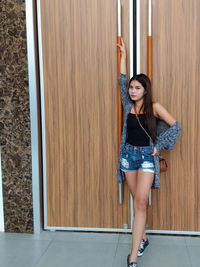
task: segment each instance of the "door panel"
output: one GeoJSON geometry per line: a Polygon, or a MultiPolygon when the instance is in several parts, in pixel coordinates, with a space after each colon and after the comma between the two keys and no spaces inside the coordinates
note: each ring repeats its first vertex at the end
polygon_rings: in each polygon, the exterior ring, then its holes
{"type": "MultiPolygon", "coordinates": [[[[122,228],[122,224],[130,222],[129,194],[126,183],[124,183],[124,201],[122,206],[118,205],[118,187],[116,181],[117,153],[117,77],[116,58],[117,12],[116,1],[97,0],[51,1],[44,0],[40,2],[41,8],[41,17],[44,93],[46,164],[46,205],[47,227],[122,228]]],[[[198,162],[200,158],[200,145],[198,135],[200,130],[199,119],[200,108],[199,103],[199,56],[200,38],[198,32],[200,9],[198,1],[175,1],[153,0],[153,63],[152,74],[154,99],[163,104],[180,123],[182,127],[181,135],[174,151],[161,153],[167,158],[169,166],[167,173],[161,174],[161,186],[159,190],[152,190],[152,205],[148,209],[148,229],[159,230],[200,231],[200,217],[199,208],[200,182],[198,162]]],[[[141,0],[141,72],[146,73],[147,21],[147,1],[141,0]]],[[[129,50],[129,18],[128,1],[124,0],[122,12],[122,34],[129,50]]]]}
{"type": "MultiPolygon", "coordinates": [[[[44,89],[44,96],[46,163],[46,172],[45,176],[46,186],[46,192],[45,207],[47,220],[46,227],[77,227],[110,228],[122,228],[122,224],[130,222],[129,194],[125,183],[124,188],[124,200],[123,205],[118,205],[118,186],[116,180],[116,171],[118,154],[117,139],[117,74],[116,47],[117,25],[117,1],[79,0],[72,1],[68,0],[44,0],[40,2],[41,10],[41,21],[44,89]]],[[[123,28],[127,25],[124,37],[128,45],[128,15],[123,22],[123,28]]],[[[123,14],[128,14],[127,0],[124,3],[123,14]]]]}
{"type": "MultiPolygon", "coordinates": [[[[200,142],[198,137],[200,129],[199,117],[200,111],[199,101],[200,99],[199,89],[200,75],[199,77],[200,45],[199,26],[200,20],[200,4],[198,0],[193,1],[153,0],[152,3],[153,7],[152,12],[153,19],[152,42],[153,49],[152,54],[153,65],[152,71],[153,93],[154,99],[164,105],[173,116],[180,122],[182,129],[181,135],[177,144],[173,151],[161,153],[167,158],[169,168],[166,173],[161,174],[161,185],[159,190],[153,190],[152,197],[152,205],[148,210],[148,223],[149,229],[163,230],[192,231],[200,231],[200,214],[199,210],[200,182],[200,170],[199,166],[200,154],[200,142]]],[[[142,24],[141,28],[142,44],[141,48],[142,72],[146,73],[146,49],[147,23],[146,19],[147,9],[147,1],[141,1],[141,14],[142,24]]]]}

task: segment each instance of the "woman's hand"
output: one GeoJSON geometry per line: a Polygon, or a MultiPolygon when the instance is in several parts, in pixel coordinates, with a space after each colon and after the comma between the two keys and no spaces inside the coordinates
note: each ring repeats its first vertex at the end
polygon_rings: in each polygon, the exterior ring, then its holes
{"type": "Polygon", "coordinates": [[[159,155],[159,153],[156,148],[155,146],[154,148],[154,152],[153,150],[152,156],[159,155]]]}
{"type": "Polygon", "coordinates": [[[121,36],[121,46],[120,44],[116,44],[118,45],[116,46],[120,48],[121,55],[122,57],[125,56],[126,58],[126,49],[125,44],[121,36]]]}
{"type": "Polygon", "coordinates": [[[120,73],[125,74],[126,74],[126,51],[125,44],[122,38],[121,36],[121,41],[122,45],[118,44],[117,45],[118,48],[119,46],[121,54],[120,67],[120,73]]]}

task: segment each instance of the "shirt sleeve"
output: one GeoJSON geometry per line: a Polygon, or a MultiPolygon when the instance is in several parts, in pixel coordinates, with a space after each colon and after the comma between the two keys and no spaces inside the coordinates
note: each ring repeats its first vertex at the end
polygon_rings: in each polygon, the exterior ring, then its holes
{"type": "Polygon", "coordinates": [[[128,87],[127,75],[125,74],[120,73],[119,75],[119,79],[120,93],[123,107],[124,107],[128,104],[133,102],[131,100],[130,98],[128,90],[129,88],[128,89],[129,85],[128,87]]]}
{"type": "Polygon", "coordinates": [[[179,134],[180,136],[181,127],[177,120],[174,124],[165,131],[163,132],[157,137],[155,146],[158,152],[159,151],[163,149],[168,150],[172,150],[176,144],[178,139],[179,134]]]}

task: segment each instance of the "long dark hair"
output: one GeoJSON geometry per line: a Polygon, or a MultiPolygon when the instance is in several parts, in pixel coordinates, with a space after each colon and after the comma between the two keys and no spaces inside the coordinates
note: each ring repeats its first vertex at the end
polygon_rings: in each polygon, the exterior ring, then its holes
{"type": "MultiPolygon", "coordinates": [[[[148,76],[142,73],[141,74],[137,74],[132,77],[129,82],[129,88],[131,83],[134,80],[136,80],[141,83],[144,88],[146,93],[144,95],[143,100],[143,104],[140,109],[138,113],[143,110],[143,112],[145,115],[146,122],[148,127],[148,132],[152,139],[155,144],[156,138],[156,131],[157,133],[156,126],[156,120],[154,116],[153,109],[152,90],[151,86],[151,82],[148,76]]],[[[133,102],[135,102],[134,100],[133,102]]]]}

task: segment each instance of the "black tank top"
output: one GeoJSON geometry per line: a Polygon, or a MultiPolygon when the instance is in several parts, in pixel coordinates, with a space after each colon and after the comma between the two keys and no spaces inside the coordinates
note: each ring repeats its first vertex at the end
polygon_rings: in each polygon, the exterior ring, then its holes
{"type": "MultiPolygon", "coordinates": [[[[150,144],[150,139],[144,131],[140,126],[135,114],[131,113],[128,114],[127,123],[127,138],[126,142],[134,146],[149,146],[150,144]]],[[[145,114],[139,114],[139,119],[141,124],[147,132],[149,135],[148,128],[145,118],[145,114]]]]}

